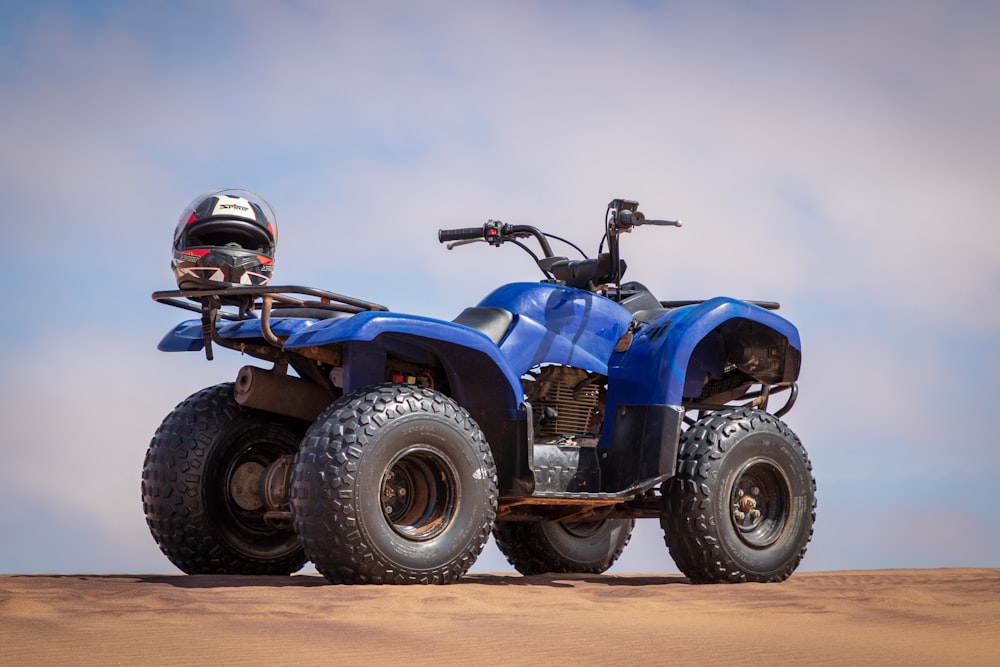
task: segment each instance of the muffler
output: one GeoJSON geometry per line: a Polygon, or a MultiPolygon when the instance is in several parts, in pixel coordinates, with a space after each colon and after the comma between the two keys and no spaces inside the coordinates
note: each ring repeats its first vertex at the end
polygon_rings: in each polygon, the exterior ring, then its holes
{"type": "Polygon", "coordinates": [[[313,382],[303,379],[251,366],[243,366],[236,379],[234,395],[236,402],[243,406],[258,409],[312,422],[316,420],[320,413],[333,402],[334,397],[330,392],[313,382]]]}

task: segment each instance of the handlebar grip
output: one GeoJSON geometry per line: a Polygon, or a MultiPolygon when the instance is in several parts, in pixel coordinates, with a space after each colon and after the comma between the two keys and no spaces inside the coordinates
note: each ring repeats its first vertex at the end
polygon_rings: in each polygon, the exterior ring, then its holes
{"type": "Polygon", "coordinates": [[[456,241],[484,239],[485,238],[483,226],[475,228],[447,229],[439,229],[438,234],[439,243],[443,243],[456,241]]]}

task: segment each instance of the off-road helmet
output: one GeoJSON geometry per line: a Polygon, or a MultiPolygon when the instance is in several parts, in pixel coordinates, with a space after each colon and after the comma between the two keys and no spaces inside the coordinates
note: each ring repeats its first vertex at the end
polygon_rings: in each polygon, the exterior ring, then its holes
{"type": "Polygon", "coordinates": [[[277,233],[274,214],[269,204],[255,193],[240,189],[221,189],[201,195],[185,208],[181,215],[174,234],[172,267],[180,289],[217,288],[229,285],[266,285],[271,278],[277,241],[277,233]]]}

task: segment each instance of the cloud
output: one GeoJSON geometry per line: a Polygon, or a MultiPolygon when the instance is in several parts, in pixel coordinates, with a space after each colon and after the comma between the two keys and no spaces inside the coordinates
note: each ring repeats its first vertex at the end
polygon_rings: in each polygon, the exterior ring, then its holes
{"type": "MultiPolygon", "coordinates": [[[[49,218],[67,211],[91,213],[88,224],[115,231],[164,224],[153,215],[126,214],[194,196],[187,188],[231,185],[221,175],[270,184],[297,224],[309,224],[314,247],[336,247],[342,239],[341,215],[326,225],[294,202],[306,193],[324,193],[366,242],[398,219],[536,217],[561,231],[581,231],[581,221],[599,221],[599,207],[614,195],[633,196],[651,209],[690,220],[683,237],[634,249],[632,261],[695,272],[713,255],[715,272],[730,283],[751,269],[762,290],[788,290],[790,281],[828,293],[859,292],[913,316],[929,301],[958,300],[970,326],[995,331],[998,317],[976,306],[1000,286],[1000,255],[987,212],[995,209],[996,139],[969,128],[988,127],[993,100],[969,71],[996,51],[967,17],[939,15],[934,5],[920,5],[891,36],[877,29],[890,18],[873,9],[749,13],[742,9],[613,13],[594,8],[570,14],[518,4],[499,11],[429,5],[413,11],[325,7],[307,3],[287,7],[253,6],[230,17],[231,29],[220,34],[211,18],[192,25],[171,13],[165,36],[145,42],[127,29],[138,27],[144,14],[121,10],[113,21],[83,35],[65,21],[36,23],[27,62],[48,76],[20,81],[24,89],[6,111],[6,186],[49,218]],[[470,209],[428,210],[426,192],[452,204],[465,192],[470,209]],[[940,86],[979,105],[943,104],[940,86]],[[213,59],[194,59],[193,48],[203,41],[216,46],[213,59]],[[975,37],[958,50],[946,50],[967,32],[975,37]],[[198,174],[220,181],[194,187],[198,174]]],[[[56,231],[43,224],[18,232],[52,242],[56,231]]],[[[584,226],[585,235],[597,236],[597,222],[584,226]]]]}

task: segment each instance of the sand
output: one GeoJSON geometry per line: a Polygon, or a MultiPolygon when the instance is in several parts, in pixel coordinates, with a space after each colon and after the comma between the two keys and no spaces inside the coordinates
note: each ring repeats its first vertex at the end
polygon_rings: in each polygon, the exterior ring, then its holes
{"type": "Polygon", "coordinates": [[[0,665],[366,665],[625,665],[629,664],[824,665],[1000,665],[1000,569],[945,569],[799,573],[783,584],[692,586],[681,576],[620,576],[473,574],[450,586],[331,586],[316,574],[275,578],[166,575],[0,575],[0,665]]]}

